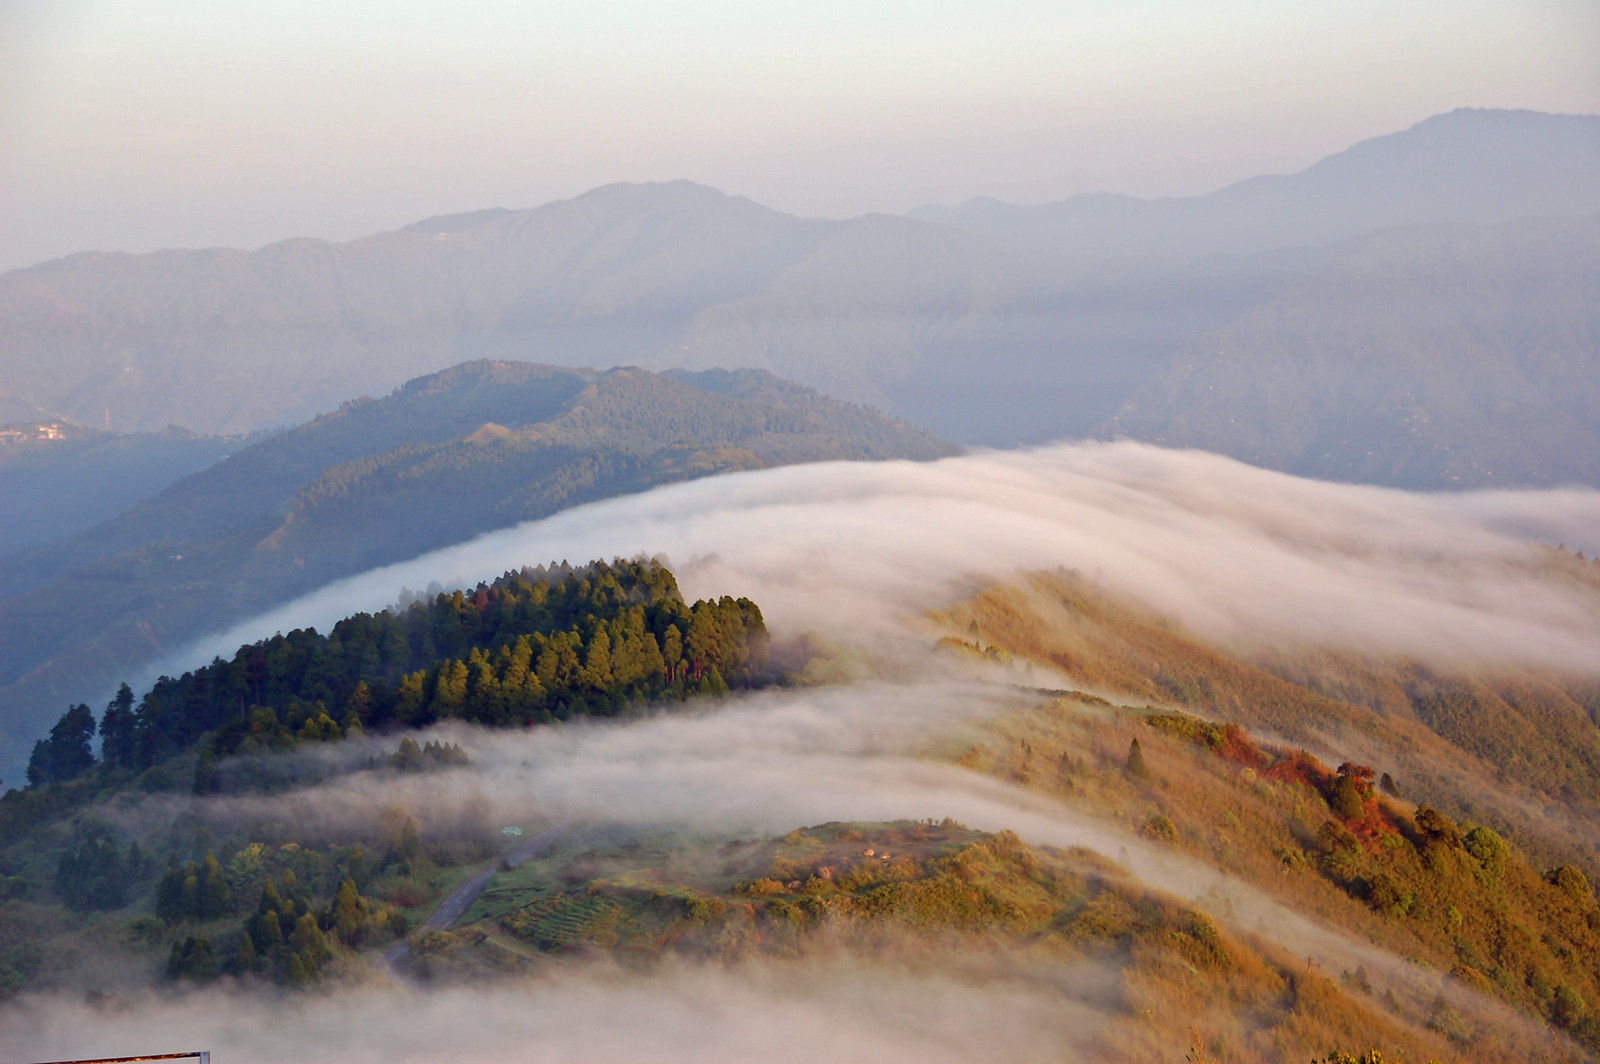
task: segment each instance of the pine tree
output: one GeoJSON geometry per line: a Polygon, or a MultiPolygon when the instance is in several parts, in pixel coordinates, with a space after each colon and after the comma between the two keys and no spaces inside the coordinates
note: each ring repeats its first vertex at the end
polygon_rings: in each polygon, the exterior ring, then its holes
{"type": "Polygon", "coordinates": [[[408,816],[401,830],[399,850],[406,861],[415,863],[421,856],[422,852],[419,825],[414,818],[408,816]]]}
{"type": "Polygon", "coordinates": [[[685,642],[685,650],[689,663],[691,679],[699,680],[722,663],[722,639],[714,608],[709,603],[700,603],[693,612],[685,642]]]}
{"type": "Polygon", "coordinates": [[[352,847],[346,862],[346,866],[349,873],[349,879],[355,883],[358,889],[366,883],[370,875],[370,866],[363,847],[357,845],[352,847]]]}
{"type": "Polygon", "coordinates": [[[1149,780],[1150,772],[1146,762],[1138,739],[1134,738],[1130,744],[1126,762],[1126,772],[1130,777],[1140,780],[1149,780]]]}
{"type": "Polygon", "coordinates": [[[173,855],[158,887],[156,912],[159,917],[170,925],[184,918],[183,899],[184,873],[175,856],[173,855]]]}
{"type": "Polygon", "coordinates": [[[248,931],[258,954],[262,956],[269,956],[274,948],[282,946],[284,939],[278,914],[274,909],[264,912],[258,912],[247,924],[248,931]]]}
{"type": "Polygon", "coordinates": [[[106,837],[92,837],[81,841],[76,848],[69,848],[60,858],[55,879],[55,887],[70,909],[81,910],[117,908],[124,904],[127,876],[124,863],[114,843],[106,837]]]}
{"type": "Polygon", "coordinates": [[[190,936],[181,943],[174,943],[165,974],[169,980],[190,979],[197,981],[208,981],[216,977],[218,970],[209,940],[190,936]]]}
{"type": "Polygon", "coordinates": [[[241,936],[235,960],[235,971],[242,975],[255,972],[258,966],[258,957],[250,934],[246,933],[241,936]]]}
{"type": "Polygon", "coordinates": [[[304,959],[309,969],[315,974],[323,964],[332,959],[332,952],[321,929],[317,925],[315,917],[308,912],[297,920],[292,938],[292,945],[296,953],[304,959]]]}
{"type": "Polygon", "coordinates": [[[213,853],[208,851],[202,867],[198,888],[197,907],[199,917],[204,920],[214,919],[233,912],[233,901],[219,862],[213,853]]]}
{"type": "Polygon", "coordinates": [[[270,912],[277,913],[282,908],[282,902],[279,894],[274,884],[269,881],[263,886],[262,893],[258,906],[257,912],[263,914],[270,912]]]}
{"type": "Polygon", "coordinates": [[[468,676],[466,664],[459,660],[449,660],[439,667],[433,698],[430,707],[436,716],[448,716],[457,715],[465,703],[468,676]]]}
{"type": "Polygon", "coordinates": [[[196,864],[192,862],[186,868],[182,882],[180,908],[182,916],[186,918],[197,918],[200,914],[200,878],[196,864]]]}
{"type": "Polygon", "coordinates": [[[26,773],[30,788],[72,780],[81,775],[95,764],[91,741],[96,731],[96,722],[88,706],[81,704],[69,708],[52,728],[49,738],[36,742],[26,773]]]}
{"type": "Polygon", "coordinates": [[[204,795],[214,793],[221,789],[216,764],[217,760],[215,752],[210,745],[203,748],[197,761],[192,790],[195,795],[204,795]]]}
{"type": "Polygon", "coordinates": [[[344,879],[339,888],[332,909],[333,930],[343,939],[347,939],[355,933],[362,923],[366,908],[352,879],[344,879]]]}
{"type": "Polygon", "coordinates": [[[676,624],[669,624],[665,631],[662,648],[666,677],[669,683],[682,679],[683,638],[676,624]]]}
{"type": "Polygon", "coordinates": [[[419,771],[424,768],[422,752],[415,740],[408,736],[402,738],[396,753],[392,759],[392,765],[401,771],[419,771]]]}
{"type": "Polygon", "coordinates": [[[286,975],[286,981],[290,986],[301,987],[312,981],[312,974],[304,960],[299,954],[291,953],[288,960],[286,975]]]}
{"type": "Polygon", "coordinates": [[[137,757],[135,729],[136,719],[133,709],[134,695],[128,684],[124,682],[106,708],[99,728],[102,740],[102,759],[110,767],[131,768],[136,765],[137,757]]]}
{"type": "Polygon", "coordinates": [[[604,626],[599,626],[589,641],[585,658],[583,678],[585,685],[599,691],[608,689],[613,681],[611,658],[611,640],[604,626]]]}
{"type": "Polygon", "coordinates": [[[373,702],[372,693],[366,681],[362,680],[358,683],[346,700],[342,722],[343,728],[346,734],[361,734],[364,730],[364,725],[371,717],[373,710],[373,702]]]}

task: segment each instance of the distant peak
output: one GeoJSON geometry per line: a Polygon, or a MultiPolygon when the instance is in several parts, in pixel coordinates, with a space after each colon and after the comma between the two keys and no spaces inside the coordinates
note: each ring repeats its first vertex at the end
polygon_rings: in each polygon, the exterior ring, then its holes
{"type": "Polygon", "coordinates": [[[404,227],[400,231],[426,234],[430,235],[461,232],[492,222],[513,212],[505,208],[496,207],[469,212],[434,216],[404,227]]]}
{"type": "Polygon", "coordinates": [[[615,200],[620,199],[642,199],[662,200],[676,203],[695,202],[726,202],[738,199],[710,186],[684,179],[675,179],[661,182],[619,182],[597,187],[576,197],[577,201],[615,200]]]}

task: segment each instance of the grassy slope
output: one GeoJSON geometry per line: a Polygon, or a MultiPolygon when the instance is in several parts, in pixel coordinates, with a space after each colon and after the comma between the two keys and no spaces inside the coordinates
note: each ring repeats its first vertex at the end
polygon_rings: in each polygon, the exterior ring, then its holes
{"type": "MultiPolygon", "coordinates": [[[[947,822],[830,824],[795,831],[783,838],[716,843],[668,835],[592,844],[505,875],[452,933],[431,937],[423,947],[426,969],[434,978],[470,978],[610,956],[645,971],[667,956],[736,964],[762,959],[794,962],[849,954],[889,964],[942,964],[971,978],[1049,983],[1068,970],[1093,969],[1095,988],[1087,994],[1105,1013],[1098,1058],[1113,1061],[1176,1059],[1173,1047],[1188,1044],[1191,1025],[1201,1030],[1211,1053],[1240,1061],[1295,1059],[1334,1045],[1375,1044],[1415,1061],[1446,1051],[1445,1041],[1386,1014],[1379,1004],[1304,969],[1298,960],[1258,942],[1229,935],[1197,912],[1121,881],[1115,866],[1087,852],[1033,849],[1007,833],[988,835],[947,822]]],[[[1482,1059],[1509,1059],[1491,1049],[1482,1059]]]]}
{"type": "MultiPolygon", "coordinates": [[[[1336,763],[1350,757],[1392,774],[1408,795],[1512,834],[1551,864],[1572,862],[1600,875],[1600,859],[1590,842],[1600,830],[1600,691],[1592,678],[1508,668],[1482,674],[1450,674],[1405,661],[1375,662],[1339,653],[1265,654],[1256,659],[1220,650],[1133,604],[1094,591],[1086,581],[1065,572],[1038,575],[1025,586],[997,586],[937,617],[957,637],[1001,648],[1018,658],[1049,665],[1089,690],[1113,691],[1119,699],[1168,705],[1249,727],[1263,735],[1325,753],[1336,763]]],[[[1553,551],[1550,564],[1600,589],[1596,568],[1553,551]]]]}
{"type": "MultiPolygon", "coordinates": [[[[1060,669],[1083,684],[1143,705],[1119,708],[1089,695],[1061,700],[999,722],[990,739],[959,755],[960,763],[1087,809],[1242,878],[1291,905],[1540,1018],[1568,1024],[1600,1009],[1600,911],[1582,876],[1555,875],[1555,866],[1571,861],[1594,875],[1593,724],[1589,718],[1592,681],[1512,672],[1485,677],[1441,675],[1404,662],[1377,666],[1334,655],[1268,662],[1274,671],[1222,653],[1127,603],[1110,600],[1070,575],[1052,573],[1021,587],[994,587],[939,618],[955,633],[943,644],[958,654],[995,656],[999,650],[1060,669]],[[1373,798],[1360,818],[1344,819],[1330,807],[1333,769],[1296,750],[1302,743],[1327,751],[1358,743],[1380,771],[1394,771],[1408,796],[1459,817],[1454,835],[1466,835],[1473,821],[1492,824],[1512,839],[1504,859],[1481,860],[1461,838],[1418,829],[1410,801],[1373,798]],[[1149,726],[1163,719],[1148,703],[1186,707],[1213,721],[1246,724],[1279,741],[1274,753],[1247,735],[1190,715],[1181,728],[1149,726]],[[1425,706],[1441,689],[1472,694],[1443,725],[1425,706]],[[1127,770],[1130,743],[1137,737],[1152,777],[1141,780],[1127,770]],[[1324,827],[1337,821],[1350,837],[1324,827]],[[1568,990],[1583,1003],[1574,1014],[1568,990]]],[[[1474,1053],[1490,1034],[1479,1025],[1474,1053]]]]}

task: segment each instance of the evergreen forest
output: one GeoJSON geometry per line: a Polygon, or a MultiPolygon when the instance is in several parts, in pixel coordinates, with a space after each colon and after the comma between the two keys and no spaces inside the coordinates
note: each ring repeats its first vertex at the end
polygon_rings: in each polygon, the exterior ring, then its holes
{"type": "Polygon", "coordinates": [[[203,746],[194,782],[197,794],[213,789],[216,759],[334,740],[375,729],[421,728],[449,718],[496,727],[523,726],[589,716],[614,716],[626,707],[755,685],[766,676],[766,632],[758,605],[742,597],[685,603],[670,570],[654,561],[620,561],[521,569],[474,588],[433,595],[393,610],[356,614],[337,622],[327,634],[303,628],[240,647],[234,655],[176,677],[162,677],[137,701],[124,683],[97,723],[88,705],[72,705],[34,749],[27,772],[30,790],[75,779],[99,765],[110,771],[144,772],[193,747],[203,746]],[[98,731],[102,754],[92,749],[98,731]]]}

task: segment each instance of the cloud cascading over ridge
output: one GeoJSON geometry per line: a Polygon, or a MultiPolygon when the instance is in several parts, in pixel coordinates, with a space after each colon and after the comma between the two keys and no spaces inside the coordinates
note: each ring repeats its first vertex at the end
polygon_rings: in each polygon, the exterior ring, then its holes
{"type": "Polygon", "coordinates": [[[310,625],[324,628],[351,611],[383,609],[404,586],[468,586],[522,565],[646,554],[665,556],[690,597],[731,594],[755,598],[777,633],[825,632],[834,638],[884,645],[904,636],[904,619],[969,592],[980,582],[1058,566],[1076,569],[1114,591],[1132,596],[1206,637],[1239,647],[1318,645],[1411,656],[1446,665],[1517,662],[1589,671],[1600,667],[1600,601],[1591,585],[1553,577],[1533,538],[1591,548],[1600,525],[1600,492],[1584,489],[1428,494],[1299,479],[1208,454],[1125,443],[1063,444],[1021,452],[983,452],[937,462],[827,463],[716,477],[579,507],[333,584],[203,641],[160,666],[178,671],[277,631],[310,625]]]}

